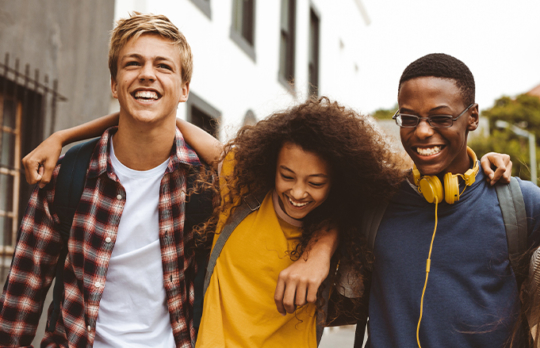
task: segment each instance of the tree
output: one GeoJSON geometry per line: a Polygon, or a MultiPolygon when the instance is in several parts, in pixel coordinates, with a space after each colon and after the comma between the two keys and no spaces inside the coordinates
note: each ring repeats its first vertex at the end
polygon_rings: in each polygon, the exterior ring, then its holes
{"type": "Polygon", "coordinates": [[[537,164],[538,163],[538,143],[540,139],[540,98],[526,94],[521,94],[514,98],[504,96],[495,101],[494,106],[481,112],[483,117],[488,117],[491,133],[489,138],[479,137],[472,140],[468,145],[475,150],[479,157],[490,151],[493,151],[510,154],[513,162],[513,167],[512,174],[526,180],[530,180],[529,146],[528,139],[518,136],[510,130],[496,128],[495,123],[498,120],[502,120],[536,134],[537,145],[537,164]]]}
{"type": "Polygon", "coordinates": [[[384,109],[382,108],[375,111],[372,115],[375,119],[380,119],[378,120],[387,119],[391,119],[399,107],[397,103],[391,108],[389,109],[384,109]]]}

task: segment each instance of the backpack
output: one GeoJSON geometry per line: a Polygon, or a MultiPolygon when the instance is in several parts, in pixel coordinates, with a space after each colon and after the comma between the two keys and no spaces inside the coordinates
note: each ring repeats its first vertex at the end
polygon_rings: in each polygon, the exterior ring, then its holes
{"type": "MultiPolygon", "coordinates": [[[[62,164],[57,178],[53,208],[60,221],[58,230],[62,239],[63,244],[56,267],[56,279],[53,292],[53,309],[46,330],[53,333],[60,314],[60,305],[64,292],[63,272],[68,249],[68,242],[75,213],[83,191],[86,179],[86,174],[92,154],[100,138],[96,138],[89,141],[73,146],[58,163],[62,164]]],[[[208,191],[204,191],[190,195],[189,200],[185,202],[185,213],[184,230],[186,231],[207,220],[213,212],[212,193],[208,191]]],[[[197,265],[198,272],[194,276],[195,299],[193,311],[194,326],[197,330],[201,319],[203,299],[202,294],[203,279],[209,252],[203,247],[196,249],[194,261],[197,265]]],[[[187,175],[187,191],[194,186],[195,175],[187,175]]]]}
{"type": "MultiPolygon", "coordinates": [[[[528,273],[527,269],[528,261],[521,256],[527,251],[528,245],[527,224],[525,206],[520,186],[516,178],[512,177],[509,185],[496,185],[495,187],[501,210],[506,232],[510,264],[515,276],[518,288],[520,289],[528,273]]],[[[374,250],[378,229],[388,205],[388,201],[364,212],[360,234],[364,236],[370,250],[374,250]]],[[[357,326],[354,347],[359,348],[362,346],[364,339],[365,326],[367,321],[367,312],[365,317],[360,318],[358,322],[364,324],[357,326]]],[[[367,308],[368,294],[364,295],[362,300],[367,308]]]]}

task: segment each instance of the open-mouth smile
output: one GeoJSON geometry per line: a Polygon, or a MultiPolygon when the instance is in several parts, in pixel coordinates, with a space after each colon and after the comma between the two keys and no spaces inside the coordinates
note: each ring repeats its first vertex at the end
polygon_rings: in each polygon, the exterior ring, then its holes
{"type": "Polygon", "coordinates": [[[291,205],[296,208],[302,208],[309,204],[311,202],[297,202],[292,199],[288,196],[286,196],[291,205]]]}
{"type": "Polygon", "coordinates": [[[161,95],[157,92],[153,90],[137,90],[131,93],[131,94],[135,100],[142,102],[152,102],[160,99],[161,95]]]}
{"type": "Polygon", "coordinates": [[[413,147],[413,149],[418,155],[423,156],[431,156],[439,154],[445,147],[444,145],[434,145],[436,146],[413,147]]]}

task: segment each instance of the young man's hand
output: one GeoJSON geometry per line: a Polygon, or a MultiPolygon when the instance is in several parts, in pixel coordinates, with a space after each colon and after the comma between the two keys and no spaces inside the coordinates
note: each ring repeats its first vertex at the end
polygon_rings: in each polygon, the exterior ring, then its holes
{"type": "Polygon", "coordinates": [[[55,133],[45,140],[35,149],[22,159],[22,163],[25,169],[25,173],[26,181],[30,184],[34,184],[38,183],[40,188],[42,188],[50,182],[53,172],[62,149],[62,141],[60,137],[57,133],[55,133]]]}
{"type": "Polygon", "coordinates": [[[505,154],[501,154],[493,152],[489,152],[481,158],[481,165],[488,179],[489,184],[493,185],[496,183],[500,183],[509,184],[512,170],[512,162],[509,155],[505,154]],[[496,167],[494,171],[492,168],[492,166],[496,167]]]}
{"type": "Polygon", "coordinates": [[[317,298],[317,294],[319,287],[328,275],[330,267],[330,261],[338,243],[338,235],[337,230],[333,229],[326,232],[321,232],[319,236],[309,244],[306,252],[294,263],[279,274],[274,298],[278,312],[283,315],[294,312],[297,306],[302,306],[308,303],[314,303],[317,298]]]}

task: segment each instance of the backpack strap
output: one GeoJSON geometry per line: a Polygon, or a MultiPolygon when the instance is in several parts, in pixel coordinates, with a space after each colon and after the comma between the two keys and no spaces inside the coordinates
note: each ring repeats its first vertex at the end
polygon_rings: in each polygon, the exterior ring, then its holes
{"type": "Polygon", "coordinates": [[[53,293],[53,309],[47,327],[47,332],[54,332],[58,318],[60,314],[60,304],[64,291],[63,273],[65,261],[68,251],[68,242],[75,212],[81,197],[86,179],[86,174],[92,153],[100,138],[96,138],[89,141],[73,146],[60,161],[61,165],[56,183],[54,204],[53,208],[60,221],[58,228],[63,244],[56,266],[56,278],[53,293]]]}
{"type": "MultiPolygon", "coordinates": [[[[374,206],[372,209],[366,209],[363,213],[363,217],[361,225],[361,235],[364,237],[369,249],[373,252],[374,250],[376,238],[380,224],[387,208],[389,203],[388,201],[384,201],[374,206]]],[[[370,271],[373,269],[369,269],[370,271]]],[[[369,266],[372,267],[372,265],[369,266]]]]}
{"type": "Polygon", "coordinates": [[[515,275],[518,287],[520,289],[526,275],[524,271],[523,262],[520,261],[527,250],[528,241],[527,224],[525,206],[523,196],[517,178],[511,177],[510,184],[506,185],[499,185],[495,186],[496,191],[500,206],[505,226],[508,246],[508,251],[510,263],[515,275]]]}
{"type": "Polygon", "coordinates": [[[210,256],[204,281],[203,296],[204,297],[210,282],[211,277],[217,261],[224,246],[230,236],[236,227],[251,213],[258,210],[267,192],[254,195],[249,195],[245,197],[241,205],[236,208],[232,216],[225,225],[220,233],[217,241],[215,244],[210,256]]]}

